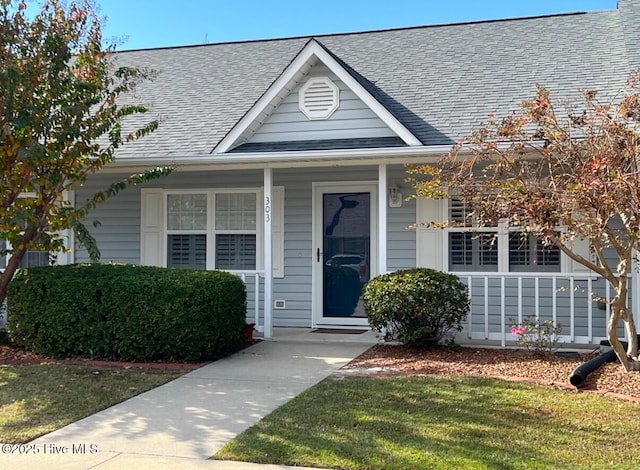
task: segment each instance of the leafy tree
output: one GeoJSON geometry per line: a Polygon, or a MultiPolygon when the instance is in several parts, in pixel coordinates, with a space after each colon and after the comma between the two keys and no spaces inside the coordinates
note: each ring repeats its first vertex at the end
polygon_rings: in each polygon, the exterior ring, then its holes
{"type": "Polygon", "coordinates": [[[637,335],[632,312],[627,303],[630,274],[640,246],[640,99],[640,74],[633,74],[616,96],[600,100],[596,91],[583,91],[581,100],[552,103],[549,91],[539,85],[534,99],[523,102],[520,110],[499,119],[489,114],[489,120],[452,148],[437,165],[418,165],[409,168],[417,196],[443,198],[453,190],[471,207],[474,218],[480,226],[505,221],[541,238],[544,243],[557,246],[565,255],[606,279],[615,291],[615,296],[610,301],[611,315],[607,326],[608,339],[626,370],[640,370],[637,335]],[[591,255],[582,254],[575,247],[578,239],[590,241],[591,255]],[[617,336],[619,324],[623,324],[628,346],[626,351],[617,336]]]}
{"type": "Polygon", "coordinates": [[[157,169],[115,182],[77,208],[64,201],[63,194],[84,183],[88,176],[100,170],[114,160],[114,153],[123,143],[133,141],[155,130],[159,122],[151,121],[130,131],[123,130],[126,118],[147,112],[146,106],[130,103],[122,98],[142,81],[151,78],[151,72],[133,68],[115,68],[112,63],[114,46],[104,47],[101,32],[101,22],[89,0],[73,1],[67,6],[58,0],[45,0],[36,16],[27,13],[27,0],[0,0],[0,236],[7,244],[0,254],[8,256],[7,267],[0,276],[0,302],[5,299],[7,287],[27,250],[59,251],[65,248],[60,233],[66,229],[74,229],[78,240],[87,247],[92,259],[100,257],[94,241],[81,222],[90,210],[129,185],[137,184],[168,173],[169,169],[157,169]]]}

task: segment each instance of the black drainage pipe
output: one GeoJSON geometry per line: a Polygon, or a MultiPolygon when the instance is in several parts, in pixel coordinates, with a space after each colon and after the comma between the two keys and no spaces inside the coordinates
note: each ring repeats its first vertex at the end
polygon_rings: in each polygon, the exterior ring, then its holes
{"type": "Polygon", "coordinates": [[[583,386],[588,374],[594,371],[607,362],[615,362],[618,358],[614,350],[612,349],[602,354],[597,357],[583,363],[572,372],[569,378],[571,384],[577,388],[579,388],[583,386]]]}
{"type": "MultiPolygon", "coordinates": [[[[618,359],[615,351],[612,349],[597,357],[578,366],[572,373],[569,378],[571,384],[577,388],[583,387],[587,375],[595,370],[607,362],[614,362],[618,359]]],[[[604,340],[600,342],[600,346],[610,347],[610,341],[604,340]]],[[[626,350],[628,345],[626,341],[620,341],[622,347],[626,350]]],[[[637,335],[638,342],[640,345],[640,334],[637,335]]]]}

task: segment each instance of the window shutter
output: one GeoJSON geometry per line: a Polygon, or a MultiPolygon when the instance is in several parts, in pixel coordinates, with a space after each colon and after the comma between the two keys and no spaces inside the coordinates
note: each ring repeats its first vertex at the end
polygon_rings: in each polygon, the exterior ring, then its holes
{"type": "MultiPolygon", "coordinates": [[[[441,229],[422,226],[417,228],[417,266],[429,268],[437,270],[443,270],[443,232],[441,229]]],[[[444,220],[443,205],[443,200],[420,198],[417,201],[417,219],[418,223],[433,222],[439,222],[444,220]]]]}
{"type": "Polygon", "coordinates": [[[272,257],[273,277],[278,278],[285,278],[284,261],[284,210],[285,206],[284,201],[284,187],[278,187],[273,187],[272,192],[273,203],[272,206],[272,257]]]}
{"type": "MultiPolygon", "coordinates": [[[[574,252],[578,254],[584,258],[588,260],[593,260],[593,256],[591,252],[589,240],[585,239],[575,239],[573,242],[573,248],[574,252]]],[[[575,273],[589,274],[593,272],[590,269],[583,265],[575,261],[570,258],[565,256],[567,259],[567,268],[568,272],[575,273]]]]}
{"type": "Polygon", "coordinates": [[[157,266],[164,266],[164,254],[163,223],[163,210],[164,202],[162,189],[150,188],[141,189],[141,233],[140,262],[142,265],[157,266]]]}

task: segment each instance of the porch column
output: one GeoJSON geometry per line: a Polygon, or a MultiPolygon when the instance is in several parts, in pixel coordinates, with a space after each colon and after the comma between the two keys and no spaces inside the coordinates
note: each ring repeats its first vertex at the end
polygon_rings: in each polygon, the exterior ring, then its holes
{"type": "Polygon", "coordinates": [[[640,272],[638,271],[640,268],[640,251],[634,249],[632,258],[631,281],[631,303],[636,329],[640,324],[640,272]]]}
{"type": "Polygon", "coordinates": [[[380,164],[378,171],[378,240],[378,272],[384,275],[387,271],[387,195],[388,191],[387,178],[387,164],[380,164]]]}
{"type": "Polygon", "coordinates": [[[273,337],[272,322],[273,273],[272,250],[272,208],[273,176],[271,168],[265,168],[264,171],[264,263],[264,338],[269,339],[273,337]]]}

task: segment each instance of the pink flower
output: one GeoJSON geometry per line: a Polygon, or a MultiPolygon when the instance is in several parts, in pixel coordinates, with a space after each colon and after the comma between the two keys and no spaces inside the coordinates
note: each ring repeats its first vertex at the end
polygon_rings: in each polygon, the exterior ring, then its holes
{"type": "Polygon", "coordinates": [[[514,335],[523,335],[525,332],[525,330],[523,326],[519,325],[520,326],[513,326],[511,329],[511,334],[514,335]]]}

